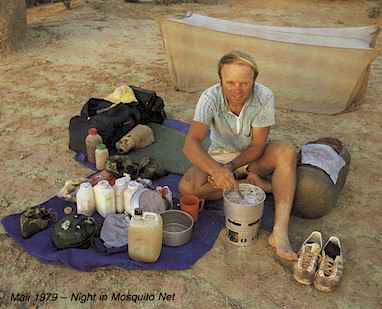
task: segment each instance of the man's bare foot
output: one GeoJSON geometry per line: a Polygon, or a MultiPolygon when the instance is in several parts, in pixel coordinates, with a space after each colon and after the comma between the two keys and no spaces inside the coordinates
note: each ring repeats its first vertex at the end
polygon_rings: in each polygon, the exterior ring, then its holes
{"type": "Polygon", "coordinates": [[[272,186],[270,182],[266,180],[263,179],[255,173],[251,172],[249,172],[247,177],[246,180],[249,183],[257,186],[264,190],[264,192],[268,193],[272,192],[272,186]]]}
{"type": "Polygon", "coordinates": [[[292,249],[289,242],[288,238],[282,237],[277,237],[272,233],[269,238],[268,241],[275,251],[276,254],[282,259],[289,261],[295,261],[298,259],[297,255],[292,249]]]}

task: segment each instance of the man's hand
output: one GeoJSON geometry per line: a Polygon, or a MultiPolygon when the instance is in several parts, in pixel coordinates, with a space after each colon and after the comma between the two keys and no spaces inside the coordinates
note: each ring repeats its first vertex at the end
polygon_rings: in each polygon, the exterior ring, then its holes
{"type": "Polygon", "coordinates": [[[233,190],[237,185],[236,181],[232,172],[228,166],[222,165],[224,166],[221,166],[217,169],[215,169],[209,178],[209,182],[217,188],[219,189],[226,190],[233,190]]]}

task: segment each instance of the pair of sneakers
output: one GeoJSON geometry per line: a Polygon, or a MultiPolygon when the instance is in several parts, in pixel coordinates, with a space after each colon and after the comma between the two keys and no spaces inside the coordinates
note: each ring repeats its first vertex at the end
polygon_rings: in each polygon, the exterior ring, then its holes
{"type": "Polygon", "coordinates": [[[339,239],[334,236],[330,237],[324,246],[323,245],[322,234],[315,230],[303,243],[298,253],[298,260],[294,266],[294,276],[295,280],[302,284],[307,285],[314,284],[314,287],[320,291],[329,292],[333,291],[338,285],[342,277],[343,271],[343,257],[341,244],[339,239]]]}

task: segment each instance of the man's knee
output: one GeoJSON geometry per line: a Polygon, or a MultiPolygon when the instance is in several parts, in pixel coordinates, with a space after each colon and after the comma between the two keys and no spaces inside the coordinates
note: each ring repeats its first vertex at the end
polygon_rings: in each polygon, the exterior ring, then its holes
{"type": "Polygon", "coordinates": [[[195,185],[193,182],[191,177],[186,174],[181,178],[178,189],[179,189],[180,194],[184,195],[187,194],[194,194],[195,192],[195,185]]]}
{"type": "Polygon", "coordinates": [[[278,146],[277,157],[277,161],[281,163],[286,165],[295,167],[297,158],[297,154],[296,149],[293,145],[289,144],[279,144],[278,146]]]}

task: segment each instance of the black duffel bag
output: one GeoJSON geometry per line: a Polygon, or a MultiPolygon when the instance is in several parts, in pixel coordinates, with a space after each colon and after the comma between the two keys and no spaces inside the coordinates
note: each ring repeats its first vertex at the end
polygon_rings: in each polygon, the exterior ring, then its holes
{"type": "Polygon", "coordinates": [[[92,98],[83,106],[81,111],[80,116],[75,116],[70,120],[69,129],[69,148],[74,151],[86,154],[86,147],[85,140],[88,133],[88,129],[93,127],[97,128],[98,134],[103,138],[103,142],[111,153],[116,153],[115,143],[131,130],[136,124],[145,124],[152,122],[161,124],[166,118],[166,114],[164,108],[164,103],[162,99],[156,95],[155,91],[147,90],[134,86],[130,86],[133,90],[138,102],[126,104],[114,104],[108,100],[92,98]]]}
{"type": "Polygon", "coordinates": [[[115,143],[131,130],[134,126],[140,122],[140,113],[136,106],[130,106],[126,104],[118,104],[112,107],[113,103],[102,99],[91,98],[82,108],[80,116],[75,116],[70,120],[69,129],[69,148],[74,151],[86,154],[86,147],[85,140],[88,134],[88,129],[92,128],[96,128],[98,133],[102,138],[104,143],[111,152],[115,152],[115,143]]]}

